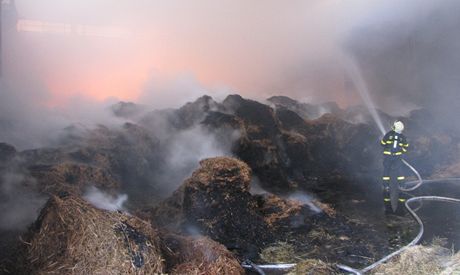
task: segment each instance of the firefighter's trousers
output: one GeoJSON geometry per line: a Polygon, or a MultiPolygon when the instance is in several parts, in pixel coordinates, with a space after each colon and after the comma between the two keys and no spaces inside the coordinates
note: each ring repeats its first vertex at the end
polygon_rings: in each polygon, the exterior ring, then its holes
{"type": "MultiPolygon", "coordinates": [[[[401,181],[405,180],[405,177],[403,173],[401,156],[385,155],[383,163],[384,169],[382,178],[383,182],[383,198],[386,210],[391,209],[390,192],[390,182],[396,182],[398,187],[401,181]]],[[[405,200],[401,194],[400,194],[398,210],[402,210],[404,208],[404,204],[405,200]]]]}

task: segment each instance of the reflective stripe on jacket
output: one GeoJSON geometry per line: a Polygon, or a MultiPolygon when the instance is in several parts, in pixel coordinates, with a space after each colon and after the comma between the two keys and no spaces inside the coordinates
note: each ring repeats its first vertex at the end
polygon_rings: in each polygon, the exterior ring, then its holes
{"type": "Polygon", "coordinates": [[[383,154],[388,155],[402,155],[407,152],[409,145],[407,142],[406,138],[403,134],[399,134],[392,130],[393,131],[390,131],[383,137],[381,141],[381,145],[384,147],[383,154]]]}

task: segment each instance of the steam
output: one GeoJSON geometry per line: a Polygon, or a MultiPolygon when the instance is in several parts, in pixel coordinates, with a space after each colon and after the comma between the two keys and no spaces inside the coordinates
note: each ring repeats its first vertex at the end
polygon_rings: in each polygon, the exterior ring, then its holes
{"type": "Polygon", "coordinates": [[[125,210],[123,206],[126,201],[128,200],[128,196],[126,194],[122,194],[114,196],[108,194],[103,192],[97,188],[92,186],[87,190],[83,196],[83,198],[97,208],[105,210],[112,211],[125,210]]]}
{"type": "Polygon", "coordinates": [[[321,213],[322,211],[319,207],[314,204],[314,198],[310,195],[302,192],[299,192],[292,194],[287,198],[289,199],[298,201],[303,204],[307,205],[313,212],[317,213],[321,213]]]}
{"type": "Polygon", "coordinates": [[[211,132],[200,125],[196,124],[188,129],[171,133],[162,142],[164,147],[164,162],[161,169],[155,177],[158,190],[161,196],[167,196],[179,186],[199,165],[199,161],[206,158],[221,156],[232,156],[232,145],[239,137],[239,131],[226,130],[221,133],[211,132]]]}
{"type": "Polygon", "coordinates": [[[253,175],[251,179],[250,188],[250,193],[253,195],[258,195],[268,193],[265,189],[263,189],[260,183],[260,182],[259,178],[255,175],[253,175]]]}
{"type": "Polygon", "coordinates": [[[205,133],[203,129],[199,126],[196,127],[180,132],[174,137],[170,146],[171,150],[166,160],[170,166],[180,169],[191,166],[190,163],[197,164],[198,160],[211,157],[226,155],[230,152],[224,150],[214,136],[205,133]]]}

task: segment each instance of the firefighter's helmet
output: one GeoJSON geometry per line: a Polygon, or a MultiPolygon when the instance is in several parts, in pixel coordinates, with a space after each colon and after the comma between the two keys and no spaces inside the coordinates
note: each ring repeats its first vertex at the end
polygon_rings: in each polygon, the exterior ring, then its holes
{"type": "Polygon", "coordinates": [[[401,121],[397,120],[399,121],[395,121],[392,127],[392,128],[395,132],[400,133],[404,130],[404,125],[401,121]]]}

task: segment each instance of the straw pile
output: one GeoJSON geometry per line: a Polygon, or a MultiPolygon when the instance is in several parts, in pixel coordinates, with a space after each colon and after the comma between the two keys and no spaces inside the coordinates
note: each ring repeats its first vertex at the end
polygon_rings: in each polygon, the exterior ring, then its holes
{"type": "Polygon", "coordinates": [[[293,245],[285,242],[277,242],[277,243],[273,245],[263,249],[261,253],[260,252],[260,257],[264,262],[271,263],[290,263],[296,260],[296,254],[295,249],[293,245]]]}
{"type": "Polygon", "coordinates": [[[190,228],[195,228],[200,234],[205,235],[229,247],[236,247],[245,251],[255,244],[260,246],[273,238],[273,233],[264,221],[262,216],[256,211],[257,203],[249,192],[249,186],[251,178],[250,168],[244,163],[235,159],[223,157],[219,158],[207,159],[200,162],[201,166],[172,196],[163,202],[151,212],[151,218],[154,224],[179,232],[189,233],[190,228]]]}
{"type": "Polygon", "coordinates": [[[54,165],[36,165],[29,167],[32,176],[38,180],[40,191],[50,194],[57,194],[60,192],[70,192],[76,194],[81,194],[85,188],[90,185],[93,186],[108,190],[113,190],[118,188],[119,184],[108,171],[94,166],[78,163],[65,162],[54,165]]]}
{"type": "Polygon", "coordinates": [[[297,264],[295,268],[288,273],[288,275],[306,274],[307,275],[336,275],[341,274],[337,268],[334,265],[328,264],[320,260],[312,259],[308,259],[297,263],[297,264]]]}
{"type": "Polygon", "coordinates": [[[305,224],[304,220],[306,216],[308,216],[310,211],[300,202],[293,200],[286,200],[271,194],[267,194],[263,196],[262,204],[260,203],[259,211],[264,217],[265,222],[269,225],[275,227],[281,224],[290,224],[294,228],[296,224],[303,225],[305,224]]]}
{"type": "Polygon", "coordinates": [[[224,246],[204,237],[196,238],[184,237],[167,232],[160,232],[152,228],[150,224],[135,217],[116,212],[110,212],[97,209],[90,205],[80,198],[63,193],[60,197],[52,197],[43,208],[39,217],[24,238],[24,252],[26,256],[21,273],[28,274],[157,274],[161,273],[176,274],[245,274],[236,258],[224,246]]]}
{"type": "Polygon", "coordinates": [[[208,236],[236,252],[241,256],[248,257],[257,256],[258,249],[276,241],[293,228],[308,228],[308,218],[313,214],[309,207],[295,201],[282,199],[274,195],[253,195],[249,192],[251,179],[251,169],[243,162],[233,158],[221,157],[202,160],[199,167],[172,196],[161,203],[153,210],[146,210],[145,217],[149,214],[153,224],[178,232],[190,233],[190,228],[199,233],[208,236]]]}
{"type": "Polygon", "coordinates": [[[80,198],[69,196],[51,198],[46,205],[25,239],[27,245],[26,252],[31,273],[36,274],[143,274],[163,273],[164,269],[164,264],[159,247],[159,234],[146,223],[136,218],[117,213],[112,213],[94,208],[80,198]]]}
{"type": "Polygon", "coordinates": [[[451,250],[442,247],[437,245],[425,246],[415,246],[408,249],[404,252],[387,263],[380,266],[373,270],[372,274],[378,275],[383,274],[387,275],[406,274],[435,275],[435,274],[442,275],[449,275],[460,274],[460,253],[455,254],[453,255],[451,250]]]}

